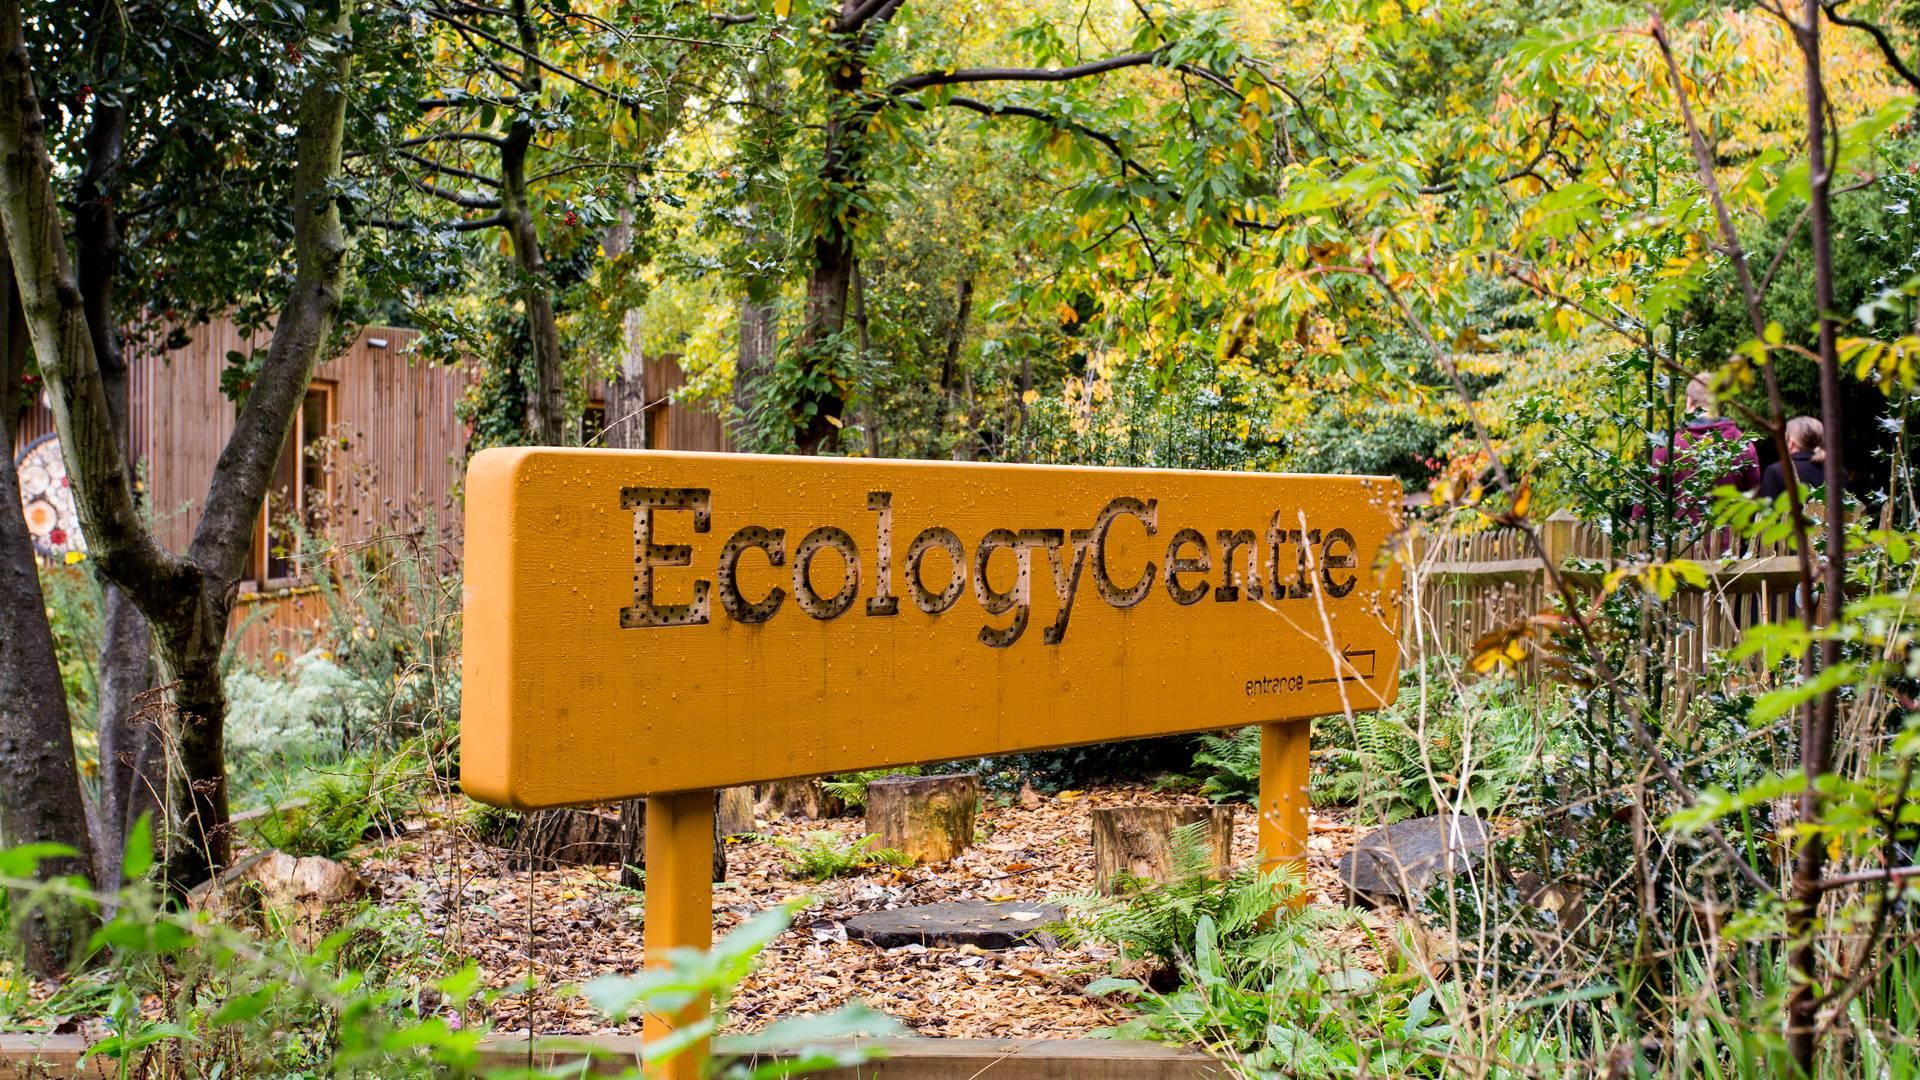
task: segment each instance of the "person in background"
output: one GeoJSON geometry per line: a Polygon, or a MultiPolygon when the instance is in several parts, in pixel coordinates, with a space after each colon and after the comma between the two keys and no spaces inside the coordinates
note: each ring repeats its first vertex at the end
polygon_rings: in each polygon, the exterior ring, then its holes
{"type": "MultiPolygon", "coordinates": [[[[1820,420],[1807,416],[1796,416],[1787,421],[1786,430],[1789,453],[1794,474],[1800,484],[1807,488],[1820,488],[1826,483],[1824,429],[1820,420]]],[[[1759,487],[1759,495],[1766,499],[1773,499],[1786,491],[1786,462],[1774,462],[1766,468],[1759,487]]]]}
{"type": "MultiPolygon", "coordinates": [[[[1706,375],[1696,375],[1686,384],[1685,395],[1688,416],[1682,427],[1673,434],[1674,457],[1677,463],[1674,479],[1676,484],[1684,482],[1695,471],[1687,465],[1689,459],[1697,456],[1696,448],[1716,438],[1738,445],[1738,462],[1731,471],[1718,479],[1715,486],[1729,485],[1743,492],[1754,491],[1763,480],[1758,454],[1752,443],[1733,420],[1716,415],[1713,394],[1706,375]]],[[[1657,467],[1667,462],[1667,447],[1655,446],[1652,458],[1657,467]]],[[[1681,511],[1689,518],[1695,518],[1703,508],[1687,507],[1681,511]]]]}

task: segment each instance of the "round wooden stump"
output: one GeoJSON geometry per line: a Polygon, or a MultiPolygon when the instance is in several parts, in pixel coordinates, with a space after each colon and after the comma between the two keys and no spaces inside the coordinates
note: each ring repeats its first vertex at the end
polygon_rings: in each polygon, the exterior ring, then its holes
{"type": "Polygon", "coordinates": [[[1159,882],[1168,881],[1173,871],[1172,833],[1177,828],[1202,822],[1216,877],[1225,877],[1231,864],[1233,813],[1230,808],[1199,806],[1135,806],[1095,807],[1092,820],[1096,885],[1101,892],[1113,894],[1125,876],[1159,882]]]}
{"type": "Polygon", "coordinates": [[[923,863],[946,862],[972,845],[981,786],[976,775],[961,775],[891,776],[872,781],[867,790],[866,829],[875,836],[874,847],[896,849],[923,863]]]}
{"type": "Polygon", "coordinates": [[[757,815],[771,819],[819,820],[839,816],[846,810],[843,801],[826,793],[817,779],[777,781],[755,786],[752,795],[755,803],[754,811],[757,815]]]}

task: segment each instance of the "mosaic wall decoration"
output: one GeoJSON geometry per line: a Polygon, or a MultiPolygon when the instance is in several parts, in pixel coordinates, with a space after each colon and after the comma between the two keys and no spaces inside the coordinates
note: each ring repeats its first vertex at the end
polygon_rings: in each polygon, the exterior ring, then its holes
{"type": "Polygon", "coordinates": [[[28,531],[39,554],[50,559],[63,559],[70,553],[84,553],[86,549],[77,518],[72,491],[57,435],[49,434],[33,441],[16,457],[16,468],[21,490],[24,515],[28,531]]]}

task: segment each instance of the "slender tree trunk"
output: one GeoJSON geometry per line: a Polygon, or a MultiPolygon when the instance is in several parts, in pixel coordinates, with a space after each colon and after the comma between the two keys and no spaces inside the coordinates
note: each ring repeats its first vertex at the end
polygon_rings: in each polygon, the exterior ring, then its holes
{"type": "MultiPolygon", "coordinates": [[[[737,324],[738,345],[732,394],[733,410],[731,429],[735,448],[751,446],[756,442],[756,401],[760,377],[771,368],[778,345],[778,281],[768,276],[749,275],[740,303],[737,324]]],[[[785,84],[770,64],[762,63],[750,69],[746,90],[752,111],[750,123],[741,141],[749,150],[774,151],[767,160],[756,160],[749,174],[750,182],[758,184],[766,174],[778,172],[777,137],[785,84]]],[[[745,204],[747,219],[755,225],[749,235],[749,246],[767,265],[784,262],[785,238],[768,226],[759,201],[745,204]]]]}
{"type": "MultiPolygon", "coordinates": [[[[848,392],[845,377],[833,358],[835,340],[845,330],[855,259],[851,228],[857,212],[849,205],[824,212],[813,236],[805,310],[798,345],[809,368],[827,375],[828,390],[810,392],[800,401],[796,437],[799,450],[807,455],[835,449],[848,392]]],[[[875,38],[866,28],[852,25],[850,17],[860,0],[842,0],[842,36],[845,46],[842,63],[829,74],[829,101],[820,178],[823,188],[843,199],[865,187],[866,121],[859,102],[866,82],[866,61],[875,38]]]]}
{"type": "MultiPolygon", "coordinates": [[[[1824,626],[1838,627],[1845,600],[1846,549],[1845,518],[1845,419],[1835,334],[1830,184],[1820,27],[1824,14],[1819,0],[1806,0],[1795,34],[1804,58],[1809,176],[1809,233],[1813,254],[1820,402],[1827,450],[1825,496],[1826,560],[1820,618],[1824,626]]],[[[1793,983],[1788,999],[1788,1048],[1804,1076],[1815,1075],[1823,976],[1818,935],[1826,846],[1816,834],[1802,840],[1793,868],[1788,913],[1788,937],[1792,944],[1789,969],[1793,983]]],[[[1800,741],[1801,766],[1807,782],[1800,799],[1800,820],[1812,826],[1821,821],[1824,807],[1817,783],[1831,768],[1838,707],[1838,688],[1829,688],[1802,717],[1800,741]]],[[[1820,644],[1820,668],[1824,671],[1840,663],[1840,641],[1830,635],[1820,644]]]]}
{"type": "Polygon", "coordinates": [[[732,395],[735,415],[734,439],[737,446],[750,442],[758,381],[771,366],[777,346],[777,307],[772,300],[756,300],[750,292],[741,298],[738,321],[738,350],[732,395]]]}
{"type": "MultiPolygon", "coordinates": [[[[533,353],[534,369],[527,406],[527,427],[535,443],[541,445],[566,445],[577,440],[569,437],[561,340],[542,248],[528,198],[527,159],[533,136],[532,122],[524,114],[513,122],[501,148],[501,206],[521,283],[521,294],[533,353]]],[[[513,0],[512,11],[521,50],[529,57],[538,57],[540,41],[524,0],[513,0]]],[[[529,101],[539,101],[542,81],[539,68],[533,59],[525,60],[520,81],[520,94],[529,101]]]]}
{"type": "MultiPolygon", "coordinates": [[[[158,778],[135,774],[143,739],[152,729],[134,729],[135,699],[152,685],[150,629],[135,603],[114,583],[104,580],[103,628],[95,719],[101,764],[97,803],[94,809],[96,880],[108,890],[117,886],[127,827],[142,814],[157,810],[153,800],[135,793],[156,791],[158,778]]],[[[95,94],[85,144],[86,164],[75,188],[76,273],[113,430],[129,462],[134,460],[130,443],[130,375],[122,345],[113,297],[121,252],[115,197],[124,148],[126,110],[118,96],[95,94]]],[[[118,4],[104,4],[96,14],[88,35],[97,83],[105,86],[121,50],[124,14],[118,4]]]]}
{"type": "MultiPolygon", "coordinates": [[[[92,848],[87,814],[77,772],[67,703],[13,461],[15,413],[10,404],[0,410],[0,627],[0,771],[7,779],[0,787],[0,847],[43,842],[68,845],[76,854],[42,861],[39,876],[92,875],[92,848]]],[[[75,958],[86,939],[89,921],[78,907],[57,903],[34,911],[19,923],[28,964],[39,974],[55,974],[75,958]]],[[[6,393],[19,384],[26,367],[27,335],[9,261],[0,258],[0,379],[6,393]]]]}
{"type": "MultiPolygon", "coordinates": [[[[853,314],[857,329],[858,367],[870,376],[871,338],[863,267],[856,261],[853,272],[852,289],[853,314]]],[[[877,388],[869,381],[860,404],[861,424],[863,430],[865,457],[880,458],[879,412],[875,403],[877,388]]]]}
{"type": "Polygon", "coordinates": [[[940,392],[934,429],[935,445],[929,456],[939,456],[950,451],[946,443],[947,422],[952,410],[957,387],[958,364],[966,327],[970,317],[974,288],[973,280],[968,276],[961,279],[958,289],[955,315],[947,337],[939,379],[940,392]]]}
{"type": "Polygon", "coordinates": [[[517,271],[522,280],[521,293],[533,355],[533,378],[529,387],[527,423],[530,436],[540,445],[566,445],[569,441],[561,342],[538,232],[527,201],[526,157],[532,133],[525,121],[516,124],[503,147],[501,200],[517,271]]]}

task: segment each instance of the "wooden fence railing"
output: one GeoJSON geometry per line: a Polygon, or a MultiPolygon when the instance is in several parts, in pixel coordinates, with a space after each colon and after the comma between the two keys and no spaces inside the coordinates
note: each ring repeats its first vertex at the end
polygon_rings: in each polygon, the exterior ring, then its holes
{"type": "MultiPolygon", "coordinates": [[[[1704,669],[1711,653],[1736,645],[1748,627],[1789,617],[1794,612],[1799,581],[1798,558],[1782,546],[1745,544],[1724,530],[1713,530],[1687,548],[1650,559],[1639,540],[1614,537],[1562,513],[1542,523],[1538,535],[1545,555],[1584,596],[1590,596],[1610,570],[1686,558],[1705,572],[1705,587],[1678,580],[1670,604],[1670,634],[1646,636],[1662,653],[1639,657],[1634,666],[1639,670],[1656,661],[1681,682],[1704,669]]],[[[1419,524],[1408,530],[1402,552],[1408,589],[1402,648],[1409,662],[1431,655],[1468,656],[1483,637],[1550,608],[1542,558],[1522,530],[1508,527],[1468,533],[1419,524]]]]}

